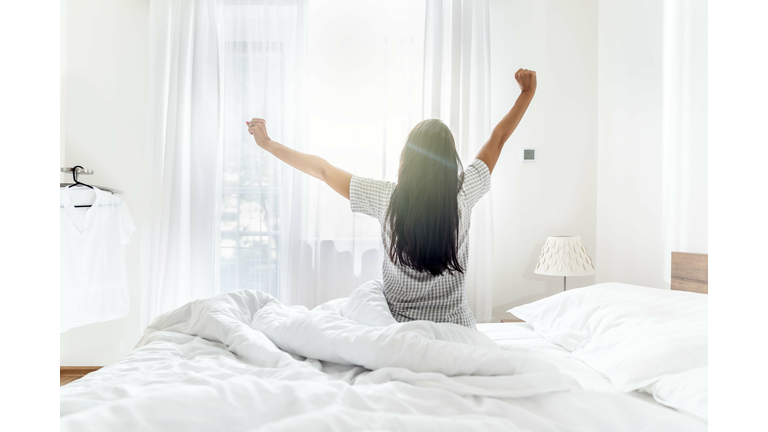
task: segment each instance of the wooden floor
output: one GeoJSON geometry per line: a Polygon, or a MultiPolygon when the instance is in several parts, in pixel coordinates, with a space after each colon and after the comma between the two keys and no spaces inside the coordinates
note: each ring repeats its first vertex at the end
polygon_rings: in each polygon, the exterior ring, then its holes
{"type": "Polygon", "coordinates": [[[60,387],[82,377],[89,373],[99,369],[102,367],[95,367],[71,366],[67,367],[61,366],[60,369],[60,387]]]}

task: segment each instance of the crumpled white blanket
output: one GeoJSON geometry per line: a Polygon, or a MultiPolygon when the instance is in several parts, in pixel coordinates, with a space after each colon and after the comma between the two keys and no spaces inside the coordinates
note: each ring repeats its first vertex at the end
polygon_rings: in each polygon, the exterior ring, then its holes
{"type": "Polygon", "coordinates": [[[389,313],[379,281],[372,281],[355,290],[349,298],[332,301],[313,309],[285,306],[267,294],[251,291],[227,293],[191,303],[157,318],[146,330],[134,351],[119,361],[61,388],[61,431],[119,431],[212,430],[245,431],[300,430],[349,431],[356,430],[392,430],[415,431],[440,430],[632,431],[641,430],[668,431],[706,430],[705,423],[621,394],[582,391],[573,379],[540,360],[499,349],[495,342],[480,332],[457,325],[422,321],[397,323],[389,313]]]}

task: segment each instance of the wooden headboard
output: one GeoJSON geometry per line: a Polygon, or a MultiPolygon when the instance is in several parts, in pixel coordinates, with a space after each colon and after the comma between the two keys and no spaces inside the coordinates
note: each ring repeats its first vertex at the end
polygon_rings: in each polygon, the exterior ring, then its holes
{"type": "Polygon", "coordinates": [[[701,254],[672,252],[671,263],[671,290],[677,290],[708,294],[708,254],[701,254]]]}

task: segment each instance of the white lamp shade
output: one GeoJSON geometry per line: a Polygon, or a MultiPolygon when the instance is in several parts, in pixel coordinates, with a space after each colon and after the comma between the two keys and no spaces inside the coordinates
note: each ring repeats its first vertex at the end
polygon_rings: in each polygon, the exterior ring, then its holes
{"type": "Polygon", "coordinates": [[[586,276],[595,274],[595,267],[592,260],[579,236],[566,236],[562,237],[548,237],[546,242],[543,247],[534,272],[536,274],[555,276],[586,276]]]}

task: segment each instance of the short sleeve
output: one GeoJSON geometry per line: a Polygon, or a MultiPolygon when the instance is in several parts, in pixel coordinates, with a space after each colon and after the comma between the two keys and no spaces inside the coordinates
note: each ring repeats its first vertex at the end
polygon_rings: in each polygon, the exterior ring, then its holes
{"type": "Polygon", "coordinates": [[[119,205],[119,222],[121,234],[121,239],[123,244],[128,244],[130,239],[131,234],[135,231],[135,226],[130,213],[127,203],[121,200],[121,202],[119,205]]]}
{"type": "Polygon", "coordinates": [[[464,194],[464,203],[471,209],[490,189],[490,172],[486,164],[481,159],[475,159],[471,164],[467,166],[464,172],[464,180],[462,186],[462,190],[464,194]]]}
{"type": "Polygon", "coordinates": [[[353,175],[350,184],[350,206],[353,213],[362,213],[382,221],[390,202],[391,195],[395,187],[395,183],[386,181],[361,177],[353,175]]]}

